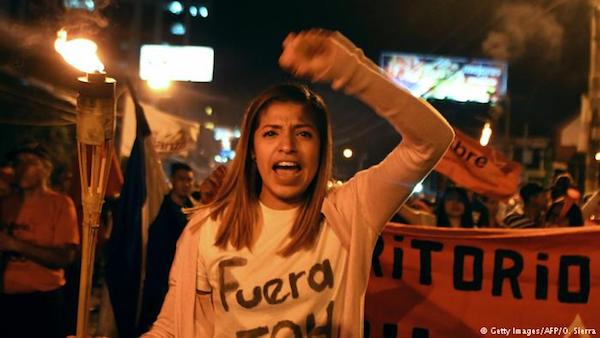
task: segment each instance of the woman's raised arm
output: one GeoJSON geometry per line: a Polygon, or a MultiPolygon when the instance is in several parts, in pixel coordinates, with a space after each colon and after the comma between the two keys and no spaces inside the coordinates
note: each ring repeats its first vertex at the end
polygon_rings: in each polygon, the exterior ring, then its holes
{"type": "Polygon", "coordinates": [[[386,119],[402,137],[402,141],[381,163],[359,173],[352,179],[329,196],[342,215],[355,215],[358,210],[363,223],[379,233],[386,222],[410,194],[414,186],[428,174],[443,155],[453,140],[454,132],[445,119],[428,103],[414,96],[394,83],[351,42],[339,33],[320,30],[312,30],[296,34],[290,34],[284,42],[284,50],[280,58],[280,65],[296,75],[309,78],[313,81],[330,83],[334,89],[341,89],[345,92],[356,97],[369,106],[380,116],[386,119]]]}

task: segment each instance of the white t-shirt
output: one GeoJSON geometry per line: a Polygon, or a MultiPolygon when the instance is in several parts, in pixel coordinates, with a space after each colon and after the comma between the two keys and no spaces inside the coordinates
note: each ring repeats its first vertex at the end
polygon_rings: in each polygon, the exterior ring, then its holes
{"type": "Polygon", "coordinates": [[[226,251],[214,246],[215,238],[219,223],[209,219],[202,227],[200,236],[198,262],[197,285],[198,290],[212,293],[215,316],[215,337],[306,337],[309,331],[319,337],[333,337],[337,331],[342,310],[345,286],[344,269],[347,253],[342,247],[339,239],[329,226],[323,225],[315,247],[309,251],[299,251],[288,257],[283,257],[277,254],[287,243],[289,233],[298,209],[286,210],[275,210],[269,208],[260,203],[263,222],[259,236],[251,252],[247,249],[237,250],[229,246],[226,251]]]}

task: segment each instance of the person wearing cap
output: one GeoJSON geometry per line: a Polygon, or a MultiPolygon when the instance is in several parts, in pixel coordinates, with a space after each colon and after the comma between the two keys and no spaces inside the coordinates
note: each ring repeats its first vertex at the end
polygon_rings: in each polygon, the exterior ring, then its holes
{"type": "Polygon", "coordinates": [[[14,182],[16,190],[0,202],[0,222],[5,225],[4,230],[0,232],[0,250],[7,259],[2,276],[0,290],[0,336],[5,337],[64,337],[64,310],[62,288],[65,283],[64,268],[73,262],[76,256],[79,242],[78,226],[75,206],[71,199],[50,189],[48,183],[53,168],[47,151],[40,144],[30,144],[19,148],[10,154],[15,173],[14,182]]]}
{"type": "Polygon", "coordinates": [[[513,212],[506,217],[503,222],[506,228],[530,228],[543,227],[545,224],[544,218],[548,203],[547,192],[542,186],[536,183],[526,183],[520,190],[520,195],[524,204],[523,213],[517,212],[513,212]]]}

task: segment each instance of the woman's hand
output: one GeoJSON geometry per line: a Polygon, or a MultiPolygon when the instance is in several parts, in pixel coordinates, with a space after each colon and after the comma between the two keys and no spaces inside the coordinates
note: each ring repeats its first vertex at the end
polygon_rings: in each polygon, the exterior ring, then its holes
{"type": "Polygon", "coordinates": [[[331,82],[334,88],[337,89],[343,86],[352,70],[357,66],[364,55],[354,44],[338,32],[334,32],[321,29],[314,29],[297,33],[289,33],[283,43],[283,52],[279,59],[279,63],[282,68],[290,72],[296,76],[308,78],[314,82],[331,82]]]}

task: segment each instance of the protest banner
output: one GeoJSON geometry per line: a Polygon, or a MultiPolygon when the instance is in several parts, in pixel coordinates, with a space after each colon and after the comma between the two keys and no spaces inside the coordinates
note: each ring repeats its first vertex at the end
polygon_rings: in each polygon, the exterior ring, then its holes
{"type": "Polygon", "coordinates": [[[365,337],[462,337],[483,337],[487,335],[585,337],[600,334],[600,249],[599,245],[600,227],[536,229],[526,230],[496,229],[462,229],[396,225],[387,225],[375,248],[365,307],[365,337]]]}
{"type": "Polygon", "coordinates": [[[501,153],[489,146],[481,146],[478,141],[455,129],[456,137],[448,150],[442,159],[434,169],[453,180],[456,184],[480,194],[500,198],[509,197],[516,193],[520,182],[521,170],[520,164],[506,159],[501,153]]]}

